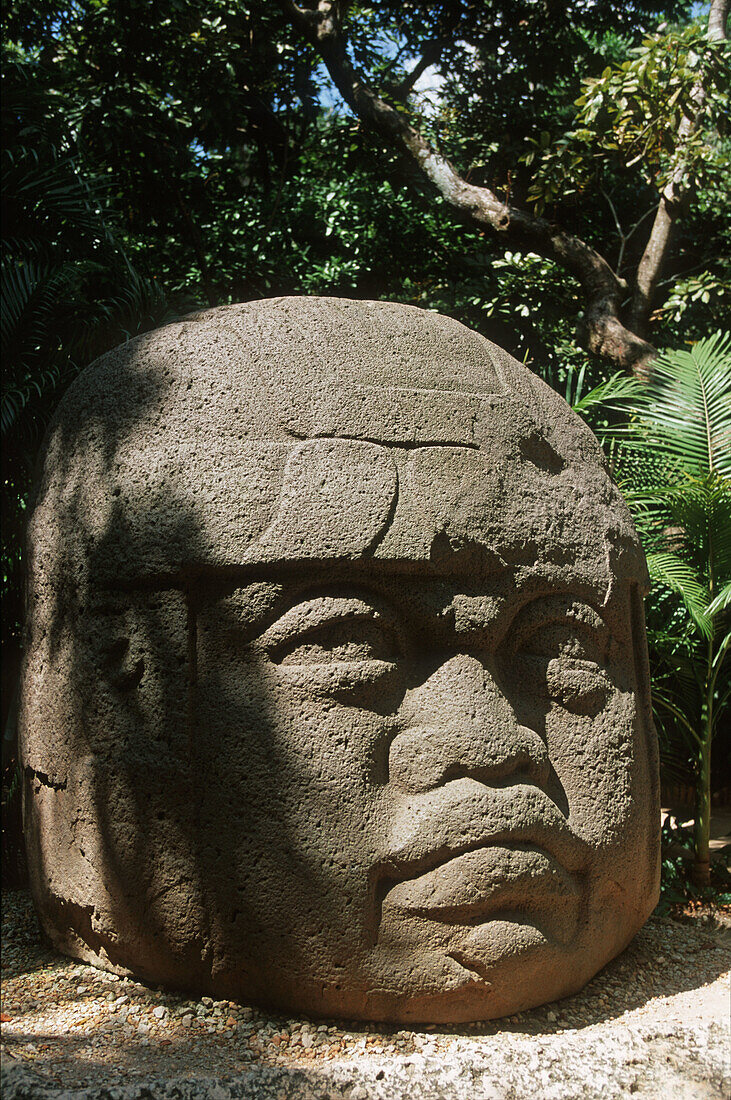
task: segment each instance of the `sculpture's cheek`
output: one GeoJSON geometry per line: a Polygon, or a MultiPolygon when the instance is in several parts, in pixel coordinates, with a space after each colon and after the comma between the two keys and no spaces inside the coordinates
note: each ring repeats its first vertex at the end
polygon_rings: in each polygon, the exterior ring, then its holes
{"type": "Polygon", "coordinates": [[[546,717],[546,738],[549,757],[567,801],[570,828],[594,849],[615,848],[627,841],[627,829],[637,808],[636,795],[647,775],[647,755],[646,740],[637,714],[634,696],[615,690],[599,713],[593,717],[569,714],[560,708],[554,708],[546,717]]]}
{"type": "Polygon", "coordinates": [[[615,691],[601,713],[592,719],[576,717],[570,722],[547,719],[547,736],[550,758],[567,798],[571,831],[585,842],[590,855],[586,883],[584,939],[617,944],[618,951],[625,941],[625,929],[641,914],[645,917],[656,904],[658,888],[657,814],[654,800],[648,796],[652,781],[652,762],[649,751],[649,739],[634,694],[615,691]]]}
{"type": "Polygon", "coordinates": [[[348,707],[320,695],[293,689],[290,680],[262,664],[240,660],[210,664],[199,659],[197,720],[202,738],[198,749],[201,787],[207,794],[201,805],[201,836],[206,844],[202,858],[217,961],[215,968],[221,973],[245,966],[265,975],[287,955],[309,960],[306,967],[313,975],[331,973],[338,959],[353,957],[371,937],[370,870],[383,843],[382,784],[378,783],[387,749],[387,720],[366,710],[348,707]]]}

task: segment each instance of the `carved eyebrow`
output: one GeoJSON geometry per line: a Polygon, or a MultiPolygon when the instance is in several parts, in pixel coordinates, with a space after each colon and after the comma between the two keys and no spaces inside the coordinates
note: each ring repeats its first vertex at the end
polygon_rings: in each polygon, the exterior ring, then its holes
{"type": "Polygon", "coordinates": [[[577,626],[595,634],[600,641],[605,642],[609,639],[609,627],[597,610],[582,600],[574,598],[568,594],[537,597],[519,610],[508,631],[508,637],[513,648],[517,648],[533,635],[556,622],[571,621],[577,626]]]}
{"type": "Polygon", "coordinates": [[[258,637],[258,643],[266,647],[273,646],[299,635],[303,635],[333,621],[345,621],[356,622],[365,620],[386,623],[395,623],[395,615],[389,608],[376,606],[361,597],[352,596],[318,595],[297,603],[286,611],[258,637]]]}

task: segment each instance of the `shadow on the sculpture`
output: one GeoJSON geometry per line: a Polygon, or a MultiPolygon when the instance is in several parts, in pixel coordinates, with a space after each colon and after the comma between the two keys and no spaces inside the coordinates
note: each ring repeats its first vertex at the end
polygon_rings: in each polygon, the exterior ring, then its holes
{"type": "MultiPolygon", "coordinates": [[[[207,485],[169,476],[167,452],[157,454],[157,467],[134,457],[138,424],[154,425],[170,379],[163,367],[145,365],[146,339],[110,373],[108,391],[97,384],[87,416],[105,425],[87,432],[64,406],[50,437],[50,449],[31,524],[29,635],[21,719],[25,781],[25,827],[32,889],[42,922],[56,947],[70,956],[179,988],[210,990],[226,971],[245,973],[244,983],[260,998],[266,994],[272,960],[263,948],[273,907],[328,897],[328,867],[312,856],[306,833],[277,809],[284,787],[294,785],[301,764],[281,738],[283,725],[268,700],[268,686],[250,667],[243,686],[235,663],[246,666],[245,626],[225,605],[214,617],[206,612],[241,581],[210,561],[220,548],[205,523],[207,485]],[[137,396],[123,419],[110,413],[117,395],[134,387],[137,396]],[[252,887],[252,872],[270,885],[267,898],[252,887]],[[131,478],[117,478],[119,468],[134,469],[131,478]]],[[[292,959],[299,948],[294,940],[287,945],[292,959]]]]}

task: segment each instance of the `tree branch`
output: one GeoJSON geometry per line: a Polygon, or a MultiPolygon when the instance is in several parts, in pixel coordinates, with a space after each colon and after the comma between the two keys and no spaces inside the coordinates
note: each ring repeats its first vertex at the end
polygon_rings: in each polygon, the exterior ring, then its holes
{"type": "Polygon", "coordinates": [[[391,95],[398,100],[405,101],[419,79],[427,69],[435,63],[444,48],[445,43],[439,40],[426,43],[421,57],[412,70],[396,85],[391,90],[391,95]]]}
{"type": "Polygon", "coordinates": [[[617,275],[621,273],[623,258],[627,240],[627,236],[624,232],[620,223],[615,206],[610,196],[606,191],[600,184],[600,190],[610,209],[620,241],[616,266],[617,275]]]}
{"type": "Polygon", "coordinates": [[[726,39],[727,31],[727,25],[729,10],[729,0],[716,0],[716,2],[712,2],[709,14],[708,31],[708,37],[710,41],[722,41],[726,39]]]}
{"type": "MultiPolygon", "coordinates": [[[[690,99],[694,109],[681,119],[678,129],[677,148],[681,151],[674,169],[661,194],[660,201],[651,231],[637,271],[629,321],[634,330],[641,332],[645,329],[664,264],[668,254],[674,226],[688,192],[684,179],[687,162],[682,151],[701,122],[706,95],[701,77],[691,92],[690,99]]],[[[725,41],[729,6],[729,0],[712,0],[709,16],[708,41],[725,41]]]]}
{"type": "Polygon", "coordinates": [[[280,0],[292,23],[318,51],[338,91],[361,121],[415,161],[421,172],[459,215],[482,228],[489,228],[508,241],[525,245],[554,261],[579,279],[587,298],[580,329],[582,342],[592,352],[622,367],[642,371],[645,365],[656,353],[654,347],[624,326],[620,316],[620,306],[627,287],[601,255],[587,243],[553,223],[503,202],[487,187],[470,184],[460,176],[450,162],[431,146],[400,112],[379,97],[349,60],[341,27],[341,10],[337,0],[318,0],[317,7],[301,8],[291,0],[280,0]]]}

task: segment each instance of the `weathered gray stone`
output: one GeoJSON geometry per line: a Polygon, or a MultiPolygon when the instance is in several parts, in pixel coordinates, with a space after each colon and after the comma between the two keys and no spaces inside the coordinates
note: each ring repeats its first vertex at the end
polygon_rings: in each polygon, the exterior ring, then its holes
{"type": "Polygon", "coordinates": [[[450,319],[396,304],[307,298],[274,300],[213,310],[139,338],[99,360],[70,387],[50,432],[29,538],[28,645],[21,716],[26,828],[33,892],[44,927],[60,951],[159,983],[295,1010],[370,1019],[460,1021],[499,1016],[573,992],[625,946],[656,904],[658,887],[658,789],[642,613],[646,568],[632,523],[592,434],[552,391],[504,352],[450,319]]]}

